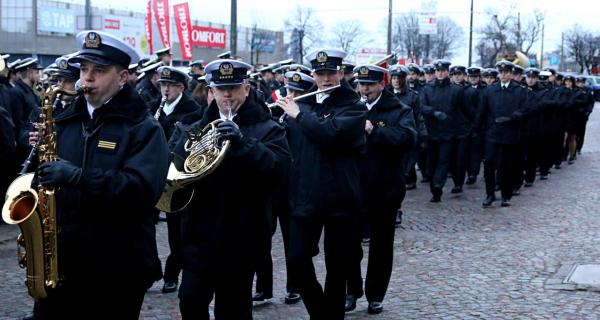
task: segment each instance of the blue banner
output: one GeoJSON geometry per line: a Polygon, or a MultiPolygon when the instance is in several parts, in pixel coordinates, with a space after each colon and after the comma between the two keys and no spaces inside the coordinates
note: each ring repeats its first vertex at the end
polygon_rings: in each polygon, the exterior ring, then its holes
{"type": "Polygon", "coordinates": [[[71,34],[75,33],[76,27],[76,16],[74,10],[70,9],[38,5],[38,22],[37,26],[38,32],[44,32],[67,33],[71,34]]]}

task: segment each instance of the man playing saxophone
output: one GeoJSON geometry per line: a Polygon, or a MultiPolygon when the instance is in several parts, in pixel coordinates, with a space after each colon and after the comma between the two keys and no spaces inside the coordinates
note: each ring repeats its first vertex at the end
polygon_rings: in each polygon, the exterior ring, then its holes
{"type": "Polygon", "coordinates": [[[56,188],[59,285],[49,291],[47,298],[37,300],[34,309],[34,319],[138,319],[145,292],[162,275],[156,247],[153,208],[164,186],[168,165],[168,154],[165,136],[159,125],[149,114],[145,105],[137,93],[127,84],[129,64],[140,58],[133,49],[117,38],[99,31],[83,31],[76,37],[83,49],[68,62],[80,64],[80,83],[86,88],[85,98],[81,97],[55,119],[57,154],[59,159],[42,163],[37,170],[38,179],[43,186],[56,188]],[[101,282],[107,279],[111,281],[111,286],[101,282]]]}

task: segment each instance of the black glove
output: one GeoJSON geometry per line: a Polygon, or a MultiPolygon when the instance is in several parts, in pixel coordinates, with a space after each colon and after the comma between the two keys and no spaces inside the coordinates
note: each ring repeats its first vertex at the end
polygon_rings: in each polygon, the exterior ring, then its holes
{"type": "Polygon", "coordinates": [[[234,121],[227,120],[219,123],[216,130],[219,135],[219,141],[226,140],[230,140],[234,144],[239,144],[243,137],[238,125],[234,121]]]}
{"type": "Polygon", "coordinates": [[[42,185],[51,187],[70,186],[75,186],[78,184],[81,177],[82,169],[65,160],[59,159],[60,160],[44,162],[38,167],[38,173],[39,179],[42,185]]]}
{"type": "Polygon", "coordinates": [[[435,111],[433,114],[435,118],[436,117],[439,120],[445,120],[447,118],[447,114],[443,112],[439,111],[435,111]]]}
{"type": "Polygon", "coordinates": [[[500,117],[496,117],[495,119],[495,123],[499,124],[506,123],[512,120],[511,119],[511,118],[506,116],[502,116],[500,117]]]}

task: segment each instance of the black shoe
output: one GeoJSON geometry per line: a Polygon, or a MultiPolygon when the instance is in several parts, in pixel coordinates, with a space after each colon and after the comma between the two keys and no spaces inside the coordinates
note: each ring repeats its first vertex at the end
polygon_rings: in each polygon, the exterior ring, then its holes
{"type": "Polygon", "coordinates": [[[402,217],[403,213],[402,210],[398,210],[397,213],[395,222],[395,226],[398,227],[401,225],[402,221],[402,217]]]}
{"type": "Polygon", "coordinates": [[[503,198],[501,203],[501,207],[507,207],[511,206],[510,200],[505,198],[503,198]]]}
{"type": "Polygon", "coordinates": [[[267,294],[264,292],[257,292],[253,295],[252,300],[252,301],[257,302],[262,302],[266,300],[270,299],[273,297],[272,294],[267,294]]]}
{"type": "Polygon", "coordinates": [[[466,184],[468,185],[472,185],[476,183],[476,177],[474,176],[469,176],[467,180],[466,179],[466,184]]]}
{"type": "Polygon", "coordinates": [[[382,302],[369,302],[368,309],[368,314],[378,314],[382,312],[383,310],[383,306],[382,302]]]}
{"type": "Polygon", "coordinates": [[[414,183],[408,183],[410,184],[406,184],[406,190],[412,190],[416,189],[416,184],[414,183]]]}
{"type": "Polygon", "coordinates": [[[301,301],[301,297],[299,293],[288,292],[286,295],[284,300],[285,304],[295,304],[301,301]]]}
{"type": "Polygon", "coordinates": [[[346,294],[345,307],[345,312],[348,312],[354,310],[356,307],[356,303],[358,299],[355,295],[349,294],[347,296],[346,294]]]}
{"type": "Polygon", "coordinates": [[[512,192],[512,195],[515,196],[519,196],[520,194],[520,188],[514,188],[512,192]]]}
{"type": "Polygon", "coordinates": [[[544,175],[540,175],[540,180],[548,180],[548,175],[546,174],[544,175]]]}
{"type": "Polygon", "coordinates": [[[483,207],[490,207],[493,203],[496,200],[495,195],[488,195],[486,198],[482,203],[483,207]]]}
{"type": "Polygon", "coordinates": [[[568,162],[567,160],[568,165],[572,165],[574,163],[574,159],[573,158],[569,158],[568,162]]]}
{"type": "Polygon", "coordinates": [[[524,187],[528,187],[526,188],[531,187],[533,186],[533,182],[525,182],[524,185],[524,187]]]}
{"type": "Polygon", "coordinates": [[[462,193],[463,191],[463,190],[462,186],[456,186],[451,189],[451,193],[455,194],[462,193]]]}
{"type": "Polygon", "coordinates": [[[432,192],[433,197],[430,200],[430,202],[437,203],[441,202],[441,198],[443,193],[442,189],[438,187],[434,187],[431,192],[432,192]]]}
{"type": "Polygon", "coordinates": [[[161,293],[169,293],[177,291],[178,285],[178,283],[176,282],[172,282],[166,281],[163,286],[161,291],[163,292],[161,293]]]}

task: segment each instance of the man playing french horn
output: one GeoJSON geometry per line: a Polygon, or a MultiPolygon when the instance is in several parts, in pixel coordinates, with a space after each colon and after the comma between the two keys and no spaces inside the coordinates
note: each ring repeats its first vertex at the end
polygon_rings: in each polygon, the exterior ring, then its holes
{"type": "Polygon", "coordinates": [[[274,188],[280,187],[285,166],[289,166],[289,154],[284,129],[271,119],[270,113],[257,102],[247,80],[247,72],[252,66],[236,60],[223,59],[211,62],[205,67],[208,82],[215,99],[207,108],[201,120],[190,126],[188,136],[216,124],[216,128],[196,140],[199,149],[188,153],[184,147],[189,138],[184,134],[173,150],[180,158],[197,158],[197,150],[212,149],[211,144],[227,145],[223,159],[213,171],[189,186],[194,192],[194,196],[182,217],[183,265],[182,283],[179,290],[180,308],[183,319],[209,319],[209,304],[215,296],[215,319],[252,319],[252,281],[259,254],[271,239],[271,200],[274,188]]]}

